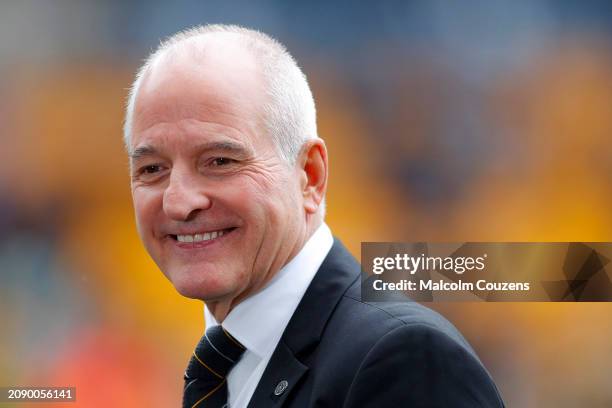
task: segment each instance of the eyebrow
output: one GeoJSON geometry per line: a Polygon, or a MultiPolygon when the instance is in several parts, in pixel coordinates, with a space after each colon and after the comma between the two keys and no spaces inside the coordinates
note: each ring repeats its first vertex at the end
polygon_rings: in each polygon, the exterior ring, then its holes
{"type": "Polygon", "coordinates": [[[147,145],[136,148],[133,151],[129,153],[129,157],[133,160],[142,158],[143,157],[155,155],[157,154],[157,150],[150,146],[145,146],[147,145]]]}
{"type": "MultiPolygon", "coordinates": [[[[200,154],[206,151],[216,151],[232,153],[240,155],[248,155],[251,151],[241,144],[229,141],[218,142],[214,141],[201,144],[195,147],[194,151],[198,152],[200,154]]],[[[137,148],[128,155],[133,161],[144,157],[157,155],[159,154],[158,150],[153,147],[148,145],[144,145],[137,148]]]]}

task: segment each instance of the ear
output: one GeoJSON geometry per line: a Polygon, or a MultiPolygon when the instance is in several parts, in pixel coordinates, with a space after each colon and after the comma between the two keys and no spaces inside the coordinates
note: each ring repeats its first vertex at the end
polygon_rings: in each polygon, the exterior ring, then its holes
{"type": "Polygon", "coordinates": [[[318,210],[325,195],[327,186],[328,170],[328,159],[327,150],[324,141],[319,138],[309,140],[303,145],[297,160],[298,171],[300,172],[300,187],[304,200],[303,202],[304,208],[308,214],[315,214],[318,210]]]}

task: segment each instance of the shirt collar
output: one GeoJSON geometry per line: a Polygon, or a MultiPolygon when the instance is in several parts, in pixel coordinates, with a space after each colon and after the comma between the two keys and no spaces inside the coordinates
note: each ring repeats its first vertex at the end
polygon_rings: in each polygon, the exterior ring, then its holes
{"type": "MultiPolygon", "coordinates": [[[[273,351],[304,294],[333,244],[333,237],[329,228],[326,224],[322,223],[296,256],[282,268],[262,290],[238,304],[228,315],[223,323],[224,328],[228,331],[249,350],[253,352],[262,358],[273,351]]],[[[219,324],[205,305],[204,310],[206,324],[207,328],[219,324]]]]}

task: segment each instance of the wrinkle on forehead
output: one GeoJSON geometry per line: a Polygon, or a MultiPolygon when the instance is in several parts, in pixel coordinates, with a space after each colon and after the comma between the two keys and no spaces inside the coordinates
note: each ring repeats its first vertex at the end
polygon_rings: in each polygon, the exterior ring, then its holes
{"type": "MultiPolygon", "coordinates": [[[[171,145],[172,141],[182,137],[189,137],[190,135],[205,134],[208,136],[208,143],[232,143],[243,146],[246,150],[253,154],[256,150],[252,139],[241,137],[243,130],[229,125],[224,125],[214,122],[209,122],[192,119],[186,119],[173,125],[165,122],[158,122],[143,133],[138,142],[130,153],[131,155],[143,146],[151,146],[165,150],[166,146],[171,145]]],[[[190,143],[186,143],[187,146],[202,144],[196,138],[190,143]]]]}

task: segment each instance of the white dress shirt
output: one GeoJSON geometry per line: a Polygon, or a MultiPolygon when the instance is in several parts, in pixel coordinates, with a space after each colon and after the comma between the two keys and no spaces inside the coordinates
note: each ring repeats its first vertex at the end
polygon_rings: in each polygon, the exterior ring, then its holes
{"type": "MultiPolygon", "coordinates": [[[[247,349],[238,363],[232,368],[227,377],[229,406],[233,408],[243,408],[247,406],[278,343],[286,327],[313,278],[333,244],[333,238],[329,228],[324,222],[315,232],[296,256],[282,268],[262,290],[238,304],[227,316],[223,322],[223,327],[247,349]]],[[[204,311],[207,328],[219,324],[205,305],[204,311]]]]}

